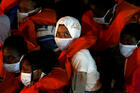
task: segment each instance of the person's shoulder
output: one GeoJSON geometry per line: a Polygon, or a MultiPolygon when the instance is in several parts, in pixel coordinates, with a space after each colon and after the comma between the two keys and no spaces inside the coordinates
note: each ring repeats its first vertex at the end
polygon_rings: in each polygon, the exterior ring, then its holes
{"type": "Polygon", "coordinates": [[[44,8],[42,12],[47,12],[56,13],[56,10],[49,8],[44,8]]]}
{"type": "Polygon", "coordinates": [[[82,63],[82,62],[84,63],[91,62],[87,60],[93,59],[92,58],[92,57],[88,49],[83,49],[79,51],[73,56],[73,60],[74,59],[82,63]]]}
{"type": "Polygon", "coordinates": [[[82,18],[82,22],[90,22],[91,21],[93,17],[93,13],[92,10],[87,10],[87,11],[83,13],[82,18]]]}
{"type": "Polygon", "coordinates": [[[77,55],[83,55],[90,54],[89,50],[87,49],[82,49],[76,53],[75,55],[79,56],[77,55]]]}
{"type": "Polygon", "coordinates": [[[92,15],[93,13],[91,9],[88,10],[83,13],[83,16],[88,15],[92,15]]]}

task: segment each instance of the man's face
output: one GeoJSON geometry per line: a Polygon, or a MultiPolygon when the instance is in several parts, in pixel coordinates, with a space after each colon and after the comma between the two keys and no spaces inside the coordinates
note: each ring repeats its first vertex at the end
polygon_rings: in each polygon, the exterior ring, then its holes
{"type": "Polygon", "coordinates": [[[68,30],[64,25],[60,25],[58,28],[56,35],[56,37],[61,38],[72,38],[68,30]]]}
{"type": "Polygon", "coordinates": [[[28,73],[32,73],[32,68],[28,60],[27,59],[23,59],[21,63],[21,72],[28,73]]]}
{"type": "Polygon", "coordinates": [[[122,37],[124,38],[121,38],[120,42],[125,45],[136,45],[137,44],[137,40],[132,36],[127,34],[122,37]]]}
{"type": "Polygon", "coordinates": [[[34,10],[34,3],[30,0],[20,0],[18,4],[19,8],[19,11],[25,13],[29,12],[30,11],[34,10]]]}
{"type": "Polygon", "coordinates": [[[32,67],[29,61],[30,60],[24,59],[23,59],[21,63],[21,72],[24,73],[31,73],[32,77],[31,81],[32,80],[33,81],[38,81],[40,77],[41,71],[38,69],[37,69],[33,71],[32,67]]]}
{"type": "Polygon", "coordinates": [[[11,64],[19,62],[20,58],[20,57],[17,52],[17,51],[10,49],[12,48],[7,48],[7,47],[3,49],[3,62],[7,64],[11,64]]]}

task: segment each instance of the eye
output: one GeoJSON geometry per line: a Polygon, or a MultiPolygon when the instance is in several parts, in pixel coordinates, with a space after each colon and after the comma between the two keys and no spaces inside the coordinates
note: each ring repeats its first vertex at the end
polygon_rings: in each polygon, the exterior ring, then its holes
{"type": "Polygon", "coordinates": [[[69,37],[70,35],[67,31],[65,34],[64,32],[64,37],[69,37]]]}
{"type": "Polygon", "coordinates": [[[56,37],[59,37],[60,35],[60,33],[58,31],[56,34],[56,37]]]}

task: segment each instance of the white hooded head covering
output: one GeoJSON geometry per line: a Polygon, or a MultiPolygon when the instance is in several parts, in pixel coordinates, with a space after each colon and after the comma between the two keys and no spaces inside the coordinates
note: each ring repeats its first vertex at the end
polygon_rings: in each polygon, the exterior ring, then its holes
{"type": "Polygon", "coordinates": [[[64,50],[65,49],[72,43],[74,39],[79,38],[81,33],[81,26],[79,22],[76,18],[68,16],[64,17],[61,17],[63,18],[59,19],[56,25],[55,34],[55,39],[56,43],[60,50],[64,50]],[[60,24],[63,25],[65,25],[69,32],[72,38],[60,38],[56,37],[56,35],[58,28],[60,24]]]}
{"type": "Polygon", "coordinates": [[[3,44],[5,40],[10,34],[10,22],[9,18],[5,15],[0,15],[0,43],[2,43],[3,44]]]}
{"type": "Polygon", "coordinates": [[[58,20],[57,25],[56,23],[55,35],[55,37],[58,29],[58,26],[61,24],[65,25],[69,32],[73,39],[74,38],[79,38],[81,33],[81,26],[79,22],[76,18],[68,16],[64,16],[66,17],[62,17],[62,18],[58,20]]]}

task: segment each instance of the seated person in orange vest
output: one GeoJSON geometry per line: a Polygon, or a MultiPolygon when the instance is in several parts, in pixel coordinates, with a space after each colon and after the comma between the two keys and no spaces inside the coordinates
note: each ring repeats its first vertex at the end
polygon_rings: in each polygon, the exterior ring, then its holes
{"type": "Polygon", "coordinates": [[[137,80],[132,79],[134,78],[134,71],[135,73],[136,69],[140,68],[140,46],[139,48],[140,42],[140,25],[135,23],[131,23],[131,24],[126,25],[121,33],[120,38],[120,42],[119,46],[120,48],[120,52],[125,58],[124,76],[125,78],[125,86],[126,90],[130,93],[139,93],[140,91],[140,87],[139,89],[140,82],[137,81],[140,81],[140,77],[139,79],[136,75],[135,78],[137,78],[137,80]]]}
{"type": "MultiPolygon", "coordinates": [[[[119,0],[116,4],[114,0],[102,1],[104,0],[90,0],[91,4],[91,9],[83,14],[82,21],[82,36],[78,39],[74,41],[71,45],[66,51],[69,55],[70,50],[74,51],[71,55],[75,53],[81,49],[90,47],[91,54],[95,56],[96,62],[100,64],[102,55],[105,49],[111,48],[115,46],[119,43],[120,39],[120,33],[125,25],[131,22],[132,21],[131,19],[135,13],[139,12],[140,10],[140,8],[139,7],[122,0],[119,0]]],[[[110,64],[111,63],[106,63],[103,61],[105,65],[104,66],[101,70],[102,70],[101,72],[105,71],[103,68],[106,66],[108,66],[105,68],[112,68],[110,64]]],[[[109,73],[110,73],[110,71],[113,75],[114,72],[111,72],[113,70],[110,70],[105,73],[102,73],[108,77],[111,77],[109,73]]],[[[103,79],[105,79],[104,76],[103,79]]],[[[105,82],[107,81],[106,79],[105,82]]],[[[104,55],[103,56],[104,58],[104,55]]]]}
{"type": "MultiPolygon", "coordinates": [[[[3,68],[1,66],[2,66],[2,62],[3,60],[2,61],[3,56],[2,51],[3,44],[5,40],[10,34],[10,22],[9,18],[5,15],[0,15],[0,71],[2,71],[3,68]]],[[[0,72],[0,76],[1,80],[0,82],[3,81],[3,77],[1,72],[0,72]]]]}
{"type": "MultiPolygon", "coordinates": [[[[49,76],[53,69],[55,69],[55,66],[58,62],[58,60],[55,54],[56,53],[51,50],[47,50],[45,51],[35,51],[31,52],[24,56],[24,57],[21,63],[21,81],[24,85],[25,86],[23,90],[22,89],[21,93],[26,93],[26,91],[31,92],[27,90],[26,89],[26,88],[31,86],[35,84],[36,82],[40,82],[43,78],[49,76]]],[[[37,89],[38,93],[53,93],[51,92],[55,93],[55,92],[59,93],[63,93],[63,90],[62,89],[54,90],[39,89],[35,88],[36,91],[37,89]]],[[[54,84],[53,82],[52,84],[54,84]]]]}
{"type": "Polygon", "coordinates": [[[42,1],[34,0],[19,0],[18,7],[19,5],[18,12],[18,21],[19,31],[21,32],[13,32],[13,33],[21,35],[26,39],[29,47],[29,50],[37,47],[38,45],[39,44],[41,48],[51,49],[55,51],[57,48],[57,46],[54,39],[54,32],[56,21],[56,12],[50,7],[54,6],[50,3],[54,0],[40,0],[42,1]]]}
{"type": "Polygon", "coordinates": [[[0,69],[0,75],[2,80],[0,84],[0,89],[1,93],[17,93],[19,91],[20,87],[20,82],[18,77],[19,75],[20,70],[19,66],[20,68],[20,63],[23,57],[23,55],[27,53],[27,45],[23,38],[22,38],[18,36],[11,36],[9,37],[5,40],[3,48],[3,52],[1,56],[0,69]]]}
{"type": "MultiPolygon", "coordinates": [[[[13,36],[9,37],[5,40],[3,50],[3,54],[1,49],[0,55],[1,57],[0,64],[0,77],[1,75],[0,92],[3,93],[14,93],[18,92],[19,93],[21,87],[20,86],[21,83],[19,78],[20,66],[19,66],[22,59],[24,55],[28,52],[27,49],[27,45],[23,38],[19,36],[13,36]]],[[[33,93],[35,92],[34,87],[39,88],[37,89],[41,89],[52,90],[62,88],[62,87],[67,85],[68,83],[68,78],[64,67],[64,69],[61,67],[57,67],[59,68],[54,69],[50,75],[46,77],[45,77],[39,82],[38,82],[30,88],[26,88],[26,90],[30,90],[29,93],[33,93]],[[50,84],[54,83],[53,84],[53,85],[50,84]],[[32,91],[34,92],[31,92],[32,91]]],[[[66,68],[69,67],[68,65],[66,68]]]]}
{"type": "Polygon", "coordinates": [[[116,0],[101,1],[103,0],[90,0],[89,2],[91,9],[83,14],[82,21],[82,28],[83,26],[82,33],[83,35],[87,34],[88,35],[92,35],[94,40],[95,40],[91,50],[97,51],[101,51],[113,46],[119,43],[120,32],[121,32],[123,28],[130,20],[134,14],[140,11],[140,9],[139,7],[129,3],[123,0],[119,0],[117,4],[115,1],[116,0]],[[127,7],[124,7],[125,6],[127,7]]]}
{"type": "MultiPolygon", "coordinates": [[[[101,87],[96,85],[99,85],[99,81],[98,81],[100,77],[99,72],[98,73],[95,61],[90,54],[91,53],[87,50],[89,49],[82,49],[76,53],[70,58],[70,62],[72,65],[72,73],[71,84],[70,93],[89,93],[95,91],[96,91],[101,87]]],[[[55,40],[58,46],[61,51],[65,51],[74,41],[75,40],[80,37],[81,31],[81,26],[79,22],[76,18],[68,16],[64,17],[63,17],[58,20],[55,31],[55,40]]],[[[66,54],[67,56],[67,53],[66,54]]]]}
{"type": "Polygon", "coordinates": [[[120,33],[125,25],[131,22],[133,18],[136,13],[139,13],[140,9],[139,6],[136,6],[123,0],[116,0],[117,2],[117,3],[113,0],[104,1],[102,0],[89,0],[89,4],[91,8],[83,14],[82,21],[82,37],[81,37],[75,41],[67,51],[68,52],[74,49],[76,51],[74,52],[79,51],[80,48],[87,48],[91,47],[90,51],[98,51],[96,52],[102,51],[106,49],[114,46],[119,43],[119,41],[120,33]],[[77,45],[80,41],[82,41],[81,43],[77,45]],[[76,48],[73,48],[74,47],[76,48]]]}

